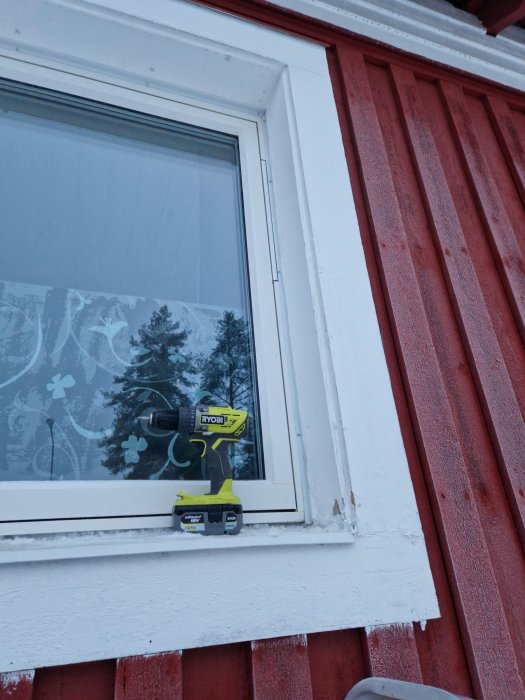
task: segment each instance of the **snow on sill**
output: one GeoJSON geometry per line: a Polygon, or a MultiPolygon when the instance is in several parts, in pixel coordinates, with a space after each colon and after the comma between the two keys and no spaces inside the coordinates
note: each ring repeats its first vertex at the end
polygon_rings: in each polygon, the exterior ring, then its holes
{"type": "Polygon", "coordinates": [[[354,537],[350,531],[341,528],[335,529],[312,526],[280,525],[253,525],[244,527],[238,535],[210,536],[178,532],[168,529],[115,531],[29,536],[8,536],[0,538],[0,564],[131,555],[224,549],[238,549],[256,547],[269,547],[318,545],[347,545],[354,542],[354,537]]]}

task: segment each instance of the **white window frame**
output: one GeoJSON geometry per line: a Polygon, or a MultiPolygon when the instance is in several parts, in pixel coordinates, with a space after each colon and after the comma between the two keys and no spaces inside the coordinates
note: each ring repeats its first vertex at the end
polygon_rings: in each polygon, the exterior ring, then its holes
{"type": "Polygon", "coordinates": [[[393,398],[366,267],[324,47],[181,0],[1,0],[0,57],[16,62],[21,81],[36,82],[50,69],[56,70],[57,88],[67,93],[72,74],[96,83],[109,97],[121,86],[162,98],[185,97],[190,104],[260,118],[272,233],[270,254],[279,293],[276,297],[293,461],[299,465],[305,524],[248,526],[236,537],[201,538],[164,531],[9,538],[0,538],[0,599],[10,601],[0,620],[0,671],[22,669],[318,631],[427,620],[439,613],[393,398]],[[180,580],[193,582],[180,589],[180,580]]]}
{"type": "MultiPolygon", "coordinates": [[[[111,93],[97,82],[70,74],[67,95],[103,102],[110,100],[111,105],[232,135],[238,138],[253,326],[256,350],[259,403],[265,471],[265,479],[236,481],[235,490],[242,500],[247,522],[282,521],[301,521],[304,517],[301,494],[296,497],[294,470],[291,455],[277,324],[259,140],[260,118],[253,115],[235,116],[182,103],[176,99],[141,93],[128,87],[112,86],[111,93]]],[[[201,493],[206,491],[207,483],[203,481],[157,481],[109,480],[104,481],[56,481],[0,482],[0,534],[15,534],[35,532],[100,529],[99,519],[105,519],[104,528],[119,529],[123,527],[170,527],[171,509],[178,492],[201,493]]],[[[40,67],[38,79],[33,73],[32,81],[38,80],[38,87],[59,91],[64,88],[65,76],[56,74],[56,70],[40,67]]],[[[30,78],[11,60],[3,58],[0,62],[3,77],[17,80],[30,78]]]]}

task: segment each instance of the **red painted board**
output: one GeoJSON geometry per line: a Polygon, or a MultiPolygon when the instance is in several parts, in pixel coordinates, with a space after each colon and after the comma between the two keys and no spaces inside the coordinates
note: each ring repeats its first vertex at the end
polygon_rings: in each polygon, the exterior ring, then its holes
{"type": "Polygon", "coordinates": [[[0,673],[0,700],[32,700],[32,696],[34,675],[34,670],[27,671],[0,673]]]}
{"type": "MultiPolygon", "coordinates": [[[[479,514],[489,550],[499,588],[503,576],[514,573],[519,577],[524,569],[522,552],[507,505],[485,424],[463,350],[463,346],[449,302],[449,294],[444,281],[416,175],[400,119],[388,67],[367,63],[367,72],[392,177],[404,224],[409,249],[426,315],[430,322],[434,352],[437,357],[457,431],[460,436],[470,484],[476,494],[482,493],[486,512],[479,514]],[[494,560],[491,545],[496,544],[499,553],[501,543],[505,543],[507,550],[494,560]],[[490,479],[486,478],[488,467],[490,479]]],[[[428,623],[423,632],[417,624],[414,630],[424,683],[468,697],[474,697],[463,645],[439,542],[411,421],[405,417],[407,410],[400,398],[405,393],[396,376],[399,372],[390,368],[391,376],[414,488],[440,609],[441,617],[428,623]]],[[[418,81],[427,112],[436,120],[435,133],[443,134],[441,127],[447,121],[439,111],[440,99],[433,82],[418,81]]],[[[362,233],[369,229],[360,222],[362,233]]],[[[380,318],[383,329],[389,326],[380,318]]],[[[480,501],[475,499],[478,510],[480,501]]]]}
{"type": "Polygon", "coordinates": [[[115,661],[101,661],[90,663],[75,664],[36,669],[35,676],[32,700],[79,700],[113,700],[115,661]]]}
{"type": "Polygon", "coordinates": [[[313,700],[306,635],[299,635],[252,642],[252,662],[253,694],[254,700],[313,700]]]}
{"type": "Polygon", "coordinates": [[[485,227],[502,280],[504,285],[522,338],[525,343],[525,266],[522,250],[517,238],[518,233],[515,229],[499,191],[495,178],[488,166],[484,153],[484,147],[477,137],[475,123],[467,104],[463,91],[460,87],[443,82],[441,87],[458,148],[462,156],[478,202],[479,210],[483,217],[485,227]]]}
{"type": "MultiPolygon", "coordinates": [[[[478,386],[487,424],[491,427],[494,445],[506,483],[508,496],[522,541],[525,547],[525,424],[485,301],[480,283],[470,256],[465,254],[467,247],[457,212],[430,128],[428,124],[416,81],[412,73],[402,68],[392,67],[392,75],[414,161],[443,269],[445,273],[457,320],[469,350],[471,370],[478,386]]],[[[462,100],[457,87],[444,84],[442,88],[447,97],[455,106],[462,100]]],[[[474,137],[471,133],[467,140],[472,146],[474,137]]],[[[477,170],[477,164],[471,163],[472,167],[477,170]]],[[[466,129],[467,120],[463,124],[466,129]]]]}
{"type": "Polygon", "coordinates": [[[434,353],[432,336],[420,295],[380,128],[362,55],[343,48],[338,53],[347,94],[349,111],[366,198],[392,324],[398,346],[400,365],[404,378],[427,481],[458,611],[477,691],[486,700],[498,700],[502,697],[521,698],[525,692],[520,677],[494,574],[476,509],[465,463],[439,364],[434,353]],[[500,648],[494,649],[493,639],[496,632],[500,648]]]}
{"type": "Polygon", "coordinates": [[[506,101],[489,95],[486,99],[486,103],[491,122],[506,160],[507,165],[513,176],[515,183],[523,204],[525,207],[525,134],[518,123],[518,113],[510,109],[506,101]]]}
{"type": "Polygon", "coordinates": [[[182,683],[181,652],[175,652],[122,658],[117,660],[114,700],[182,700],[182,683]]]}
{"type": "Polygon", "coordinates": [[[363,654],[359,630],[342,630],[338,631],[310,634],[307,640],[313,700],[342,700],[351,688],[358,682],[366,677],[363,654]]]}
{"type": "Polygon", "coordinates": [[[472,13],[476,13],[484,4],[485,0],[457,0],[457,3],[460,8],[472,13]]]}
{"type": "Polygon", "coordinates": [[[250,643],[233,644],[184,650],[182,658],[183,690],[183,700],[234,700],[252,700],[251,653],[250,643]]]}
{"type": "Polygon", "coordinates": [[[487,32],[492,35],[496,35],[507,27],[517,22],[525,17],[525,0],[493,0],[489,2],[486,0],[482,7],[478,13],[479,17],[487,29],[487,32]]]}
{"type": "Polygon", "coordinates": [[[373,628],[365,631],[365,647],[367,654],[369,675],[374,677],[393,678],[410,682],[423,683],[423,678],[415,639],[413,626],[409,624],[403,625],[393,625],[373,628]]]}

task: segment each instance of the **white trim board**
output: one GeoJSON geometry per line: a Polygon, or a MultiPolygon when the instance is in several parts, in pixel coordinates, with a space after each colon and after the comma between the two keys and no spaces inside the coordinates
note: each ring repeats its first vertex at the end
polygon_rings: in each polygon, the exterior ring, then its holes
{"type": "Polygon", "coordinates": [[[184,551],[152,535],[144,545],[129,532],[119,551],[117,540],[93,541],[91,550],[73,542],[67,551],[58,534],[52,554],[44,543],[17,540],[19,561],[1,565],[0,599],[6,603],[0,622],[0,672],[324,630],[425,620],[440,615],[435,594],[373,302],[324,48],[195,4],[172,0],[144,3],[137,0],[0,0],[0,72],[6,77],[86,96],[95,89],[100,100],[112,102],[124,91],[131,103],[142,104],[147,94],[168,101],[183,100],[258,120],[273,204],[271,217],[275,236],[275,267],[283,293],[276,294],[282,341],[282,358],[288,385],[290,433],[294,455],[301,469],[306,521],[333,527],[345,519],[342,532],[316,544],[290,541],[294,530],[276,526],[267,533],[276,542],[242,547],[250,531],[234,538],[184,539],[184,551]]]}
{"type": "Polygon", "coordinates": [[[414,554],[424,555],[423,537],[412,538],[399,532],[386,536],[370,536],[349,544],[271,547],[170,552],[7,564],[2,567],[2,599],[4,603],[0,625],[0,671],[11,671],[220,644],[314,632],[425,620],[436,616],[435,607],[426,595],[414,554]]]}
{"type": "Polygon", "coordinates": [[[413,54],[525,92],[525,29],[513,26],[506,29],[495,37],[489,36],[479,19],[475,16],[459,9],[443,0],[280,0],[270,0],[273,4],[328,23],[413,54]]]}
{"type": "Polygon", "coordinates": [[[0,538],[0,564],[42,561],[51,561],[146,554],[228,549],[234,549],[289,546],[346,545],[353,543],[355,539],[350,530],[290,525],[283,526],[256,525],[244,527],[236,537],[203,537],[175,531],[169,528],[154,530],[126,530],[111,532],[88,532],[83,534],[73,533],[51,536],[0,538]]]}

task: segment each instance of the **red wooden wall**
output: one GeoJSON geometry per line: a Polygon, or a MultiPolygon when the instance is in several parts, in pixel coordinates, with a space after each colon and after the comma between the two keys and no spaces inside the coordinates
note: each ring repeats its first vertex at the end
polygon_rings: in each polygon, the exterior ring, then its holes
{"type": "Polygon", "coordinates": [[[383,675],[423,682],[482,700],[523,700],[525,672],[525,208],[525,96],[354,38],[340,30],[276,9],[258,0],[212,0],[207,3],[326,43],[371,281],[442,615],[422,631],[419,626],[375,631],[352,630],[194,650],[157,656],[37,670],[34,676],[5,676],[0,685],[0,700],[123,700],[176,699],[338,700],[365,675],[383,675]]]}

